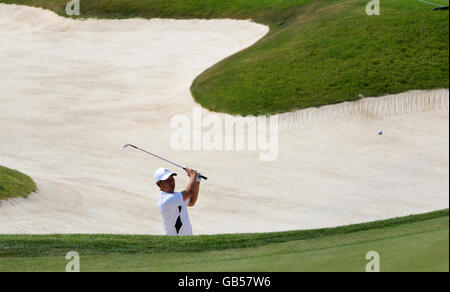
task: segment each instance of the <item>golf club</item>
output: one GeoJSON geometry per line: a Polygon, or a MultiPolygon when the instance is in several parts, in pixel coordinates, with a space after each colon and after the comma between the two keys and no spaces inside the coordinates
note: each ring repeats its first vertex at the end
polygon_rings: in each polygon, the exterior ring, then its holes
{"type": "MultiPolygon", "coordinates": [[[[127,144],[122,147],[124,148],[131,147],[136,149],[153,156],[171,164],[175,166],[184,169],[182,170],[186,170],[186,167],[180,166],[180,165],[170,161],[164,158],[152,153],[138,147],[131,144],[127,144]]],[[[207,181],[208,178],[202,175],[199,177],[207,181]]]]}
{"type": "Polygon", "coordinates": [[[420,2],[434,6],[435,6],[437,7],[432,10],[448,10],[449,8],[449,6],[444,6],[440,4],[435,4],[437,3],[430,2],[423,0],[417,0],[420,2]]]}

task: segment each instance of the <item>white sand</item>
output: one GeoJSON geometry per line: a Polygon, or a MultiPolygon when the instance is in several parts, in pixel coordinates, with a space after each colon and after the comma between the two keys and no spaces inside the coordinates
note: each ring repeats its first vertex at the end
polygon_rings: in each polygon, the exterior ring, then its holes
{"type": "MultiPolygon", "coordinates": [[[[139,152],[120,149],[123,144],[133,143],[176,161],[199,169],[211,178],[203,185],[197,206],[189,211],[195,234],[273,231],[337,226],[436,210],[449,207],[449,90],[418,91],[280,115],[279,158],[273,162],[259,162],[257,151],[171,151],[169,121],[176,114],[192,115],[194,103],[188,89],[193,79],[213,64],[251,45],[267,33],[267,27],[247,21],[223,20],[94,20],[76,21],[59,17],[51,12],[40,9],[0,4],[0,164],[27,173],[37,182],[38,192],[25,199],[16,199],[0,203],[0,233],[111,233],[162,234],[162,228],[156,204],[157,191],[152,185],[152,174],[157,167],[168,166],[139,152]]],[[[181,174],[177,179],[179,188],[186,184],[187,178],[181,174]]]]}

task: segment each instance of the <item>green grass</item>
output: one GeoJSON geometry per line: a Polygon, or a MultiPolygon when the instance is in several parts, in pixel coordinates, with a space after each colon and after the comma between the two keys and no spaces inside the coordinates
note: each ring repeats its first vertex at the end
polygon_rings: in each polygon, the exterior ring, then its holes
{"type": "Polygon", "coordinates": [[[32,179],[25,175],[17,171],[13,170],[0,166],[0,201],[5,200],[12,198],[19,197],[26,197],[32,192],[36,190],[36,186],[32,179]]]}
{"type": "MultiPolygon", "coordinates": [[[[364,9],[369,0],[174,0],[82,0],[82,17],[109,18],[221,18],[250,19],[269,26],[271,30],[267,36],[252,47],[236,54],[205,71],[194,82],[191,89],[195,99],[205,107],[215,111],[246,115],[270,114],[358,99],[360,94],[367,96],[377,96],[417,89],[449,88],[449,19],[447,11],[434,12],[425,4],[410,0],[382,1],[381,16],[365,16],[364,9]]],[[[199,236],[183,238],[156,236],[96,235],[0,235],[0,271],[65,271],[65,253],[74,250],[81,254],[81,271],[365,271],[365,253],[373,250],[381,254],[381,271],[449,271],[449,219],[448,209],[426,214],[330,229],[254,234],[199,236]]],[[[0,200],[14,195],[25,196],[36,187],[17,173],[0,167],[0,200]]],[[[64,16],[67,0],[0,0],[4,3],[13,3],[44,7],[64,16]]],[[[447,3],[441,0],[434,0],[439,3],[447,3]]]]}
{"type": "Polygon", "coordinates": [[[417,2],[406,0],[386,1],[381,4],[381,16],[368,16],[364,14],[364,6],[368,1],[353,0],[351,1],[338,1],[316,2],[305,7],[304,13],[284,27],[273,30],[270,35],[251,48],[221,62],[198,77],[192,87],[195,99],[204,106],[212,110],[245,115],[250,114],[257,115],[284,112],[318,106],[356,100],[363,96],[379,96],[417,89],[448,88],[449,52],[448,12],[436,13],[417,2]]]}
{"type": "MultiPolygon", "coordinates": [[[[196,101],[210,110],[243,115],[256,115],[277,113],[359,99],[360,95],[367,96],[378,96],[418,89],[449,88],[449,11],[432,11],[430,6],[413,0],[381,1],[381,16],[367,16],[364,9],[369,0],[152,0],[91,0],[81,2],[82,17],[115,18],[141,17],[190,18],[223,18],[250,19],[270,26],[271,30],[267,36],[252,47],[236,54],[205,71],[194,82],[191,89],[196,101]]],[[[45,7],[64,16],[67,0],[0,0],[5,3],[15,3],[45,7]]],[[[445,0],[435,0],[434,2],[445,4],[445,0]]]]}
{"type": "Polygon", "coordinates": [[[431,213],[375,222],[328,229],[283,232],[260,234],[238,234],[184,237],[105,235],[0,235],[0,271],[64,271],[67,263],[65,256],[66,252],[74,250],[80,254],[81,271],[280,271],[364,271],[367,263],[365,256],[370,251],[379,252],[382,271],[449,271],[449,211],[447,209],[431,213]]]}

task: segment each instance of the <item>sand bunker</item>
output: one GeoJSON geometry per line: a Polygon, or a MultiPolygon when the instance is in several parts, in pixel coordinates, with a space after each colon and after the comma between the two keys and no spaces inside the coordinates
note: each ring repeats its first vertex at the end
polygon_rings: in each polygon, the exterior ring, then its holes
{"type": "MultiPolygon", "coordinates": [[[[191,116],[195,104],[188,89],[196,76],[217,62],[253,44],[268,32],[267,27],[247,21],[225,20],[89,20],[77,21],[63,18],[42,9],[0,4],[0,164],[29,174],[38,184],[38,192],[25,199],[17,199],[0,203],[0,233],[113,233],[162,234],[162,226],[156,205],[157,191],[152,185],[152,175],[155,169],[166,165],[141,153],[120,148],[127,143],[133,143],[176,161],[199,169],[210,178],[202,187],[198,205],[189,212],[195,234],[274,231],[337,226],[449,208],[449,90],[419,91],[279,115],[279,156],[274,162],[260,162],[256,151],[174,151],[170,146],[170,120],[175,115],[191,116]]],[[[187,178],[181,174],[177,179],[178,190],[185,186],[187,178]]]]}

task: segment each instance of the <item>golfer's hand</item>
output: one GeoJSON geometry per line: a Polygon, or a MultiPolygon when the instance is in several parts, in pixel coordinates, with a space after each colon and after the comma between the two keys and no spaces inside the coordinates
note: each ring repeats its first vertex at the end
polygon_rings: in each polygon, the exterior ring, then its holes
{"type": "Polygon", "coordinates": [[[202,178],[201,179],[202,175],[201,173],[197,171],[197,173],[196,182],[200,183],[202,178]]]}
{"type": "Polygon", "coordinates": [[[195,177],[193,178],[197,178],[197,173],[196,171],[189,168],[186,168],[186,172],[189,177],[191,178],[195,177]]]}

